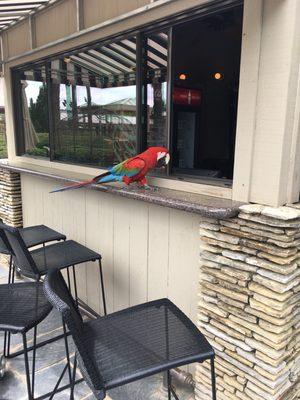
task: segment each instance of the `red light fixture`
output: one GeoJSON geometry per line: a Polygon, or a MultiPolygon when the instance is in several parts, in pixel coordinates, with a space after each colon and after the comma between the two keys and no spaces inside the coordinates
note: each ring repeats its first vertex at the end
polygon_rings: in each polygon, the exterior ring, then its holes
{"type": "Polygon", "coordinates": [[[187,77],[186,74],[182,73],[179,75],[179,79],[182,80],[186,80],[187,77]]]}

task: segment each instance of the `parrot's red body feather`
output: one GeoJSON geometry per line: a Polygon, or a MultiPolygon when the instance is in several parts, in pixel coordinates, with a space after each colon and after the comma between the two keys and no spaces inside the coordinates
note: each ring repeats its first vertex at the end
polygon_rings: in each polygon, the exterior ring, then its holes
{"type": "Polygon", "coordinates": [[[146,174],[151,170],[158,166],[166,165],[168,162],[170,157],[167,149],[163,147],[150,147],[145,151],[134,157],[128,159],[114,166],[104,173],[88,181],[77,183],[73,185],[54,190],[53,192],[63,191],[82,187],[97,183],[103,183],[116,181],[123,182],[128,185],[135,182],[143,186],[147,186],[146,174]],[[159,164],[163,161],[162,165],[159,164]]]}

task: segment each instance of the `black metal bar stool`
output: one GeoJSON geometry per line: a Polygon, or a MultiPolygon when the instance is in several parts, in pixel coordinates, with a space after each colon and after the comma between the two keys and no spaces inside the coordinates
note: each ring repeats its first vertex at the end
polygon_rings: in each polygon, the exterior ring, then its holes
{"type": "MultiPolygon", "coordinates": [[[[35,225],[37,226],[32,226],[24,228],[18,228],[21,236],[27,248],[29,248],[50,242],[55,241],[66,241],[66,236],[44,225],[35,225]]],[[[0,236],[0,253],[5,254],[10,256],[9,266],[8,283],[13,279],[12,272],[12,256],[11,251],[7,245],[6,245],[4,240],[0,236]]],[[[0,220],[1,224],[3,222],[0,220]]]]}
{"type": "MultiPolygon", "coordinates": [[[[23,238],[25,244],[28,248],[54,241],[62,241],[66,240],[66,236],[44,225],[30,226],[32,227],[20,228],[18,229],[22,238],[23,238]]],[[[12,257],[13,255],[11,251],[10,246],[5,243],[5,239],[3,240],[0,236],[0,253],[5,254],[10,256],[9,260],[8,283],[13,282],[15,270],[13,268],[12,257]]],[[[5,332],[4,337],[4,351],[3,349],[4,356],[8,357],[10,352],[10,335],[5,332]]]]}
{"type": "Polygon", "coordinates": [[[216,387],[214,365],[214,351],[212,347],[194,324],[169,299],[161,299],[125,309],[103,317],[84,322],[77,310],[71,295],[59,270],[50,270],[47,275],[44,282],[45,294],[52,305],[60,311],[73,337],[80,369],[84,378],[98,400],[104,400],[107,390],[147,377],[163,371],[167,371],[168,377],[168,390],[169,400],[173,397],[178,400],[177,396],[171,385],[170,369],[191,363],[210,360],[211,364],[212,394],[212,399],[216,400],[216,387]]]}
{"type": "Polygon", "coordinates": [[[34,397],[35,387],[35,371],[36,357],[37,325],[47,317],[52,309],[52,305],[47,300],[43,291],[43,283],[28,282],[24,283],[13,283],[0,285],[0,331],[8,332],[12,334],[21,334],[23,341],[23,349],[25,366],[28,400],[40,400],[48,398],[52,399],[55,393],[71,387],[73,383],[71,373],[69,352],[67,338],[65,334],[65,343],[67,362],[53,390],[52,391],[37,398],[34,397]],[[27,332],[33,328],[33,341],[34,345],[31,369],[29,363],[27,339],[27,332]],[[69,374],[70,384],[59,387],[63,377],[67,370],[69,370],[69,374]]]}
{"type": "MultiPolygon", "coordinates": [[[[18,268],[24,276],[39,281],[49,270],[56,269],[67,269],[72,266],[76,303],[78,304],[77,286],[76,279],[75,265],[91,261],[98,261],[99,266],[100,282],[104,314],[106,314],[106,306],[104,286],[101,259],[101,255],[74,241],[70,240],[45,246],[29,251],[18,229],[0,223],[0,233],[4,242],[13,254],[13,266],[18,268]]],[[[56,338],[50,339],[38,345],[39,347],[50,342],[52,342],[61,337],[61,335],[56,338]]],[[[21,353],[17,352],[8,356],[13,357],[21,353]]],[[[71,286],[68,272],[68,284],[70,288],[71,286]]]]}

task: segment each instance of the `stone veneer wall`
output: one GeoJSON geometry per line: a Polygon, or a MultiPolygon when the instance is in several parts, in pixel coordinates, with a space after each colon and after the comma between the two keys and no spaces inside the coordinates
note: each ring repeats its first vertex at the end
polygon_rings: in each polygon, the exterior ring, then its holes
{"type": "MultiPolygon", "coordinates": [[[[20,175],[5,169],[0,168],[0,217],[4,223],[16,227],[22,227],[23,222],[22,213],[21,186],[20,175]]],[[[7,262],[8,257],[0,254],[0,262],[3,263],[7,262]]]]}
{"type": "MultiPolygon", "coordinates": [[[[300,399],[300,231],[300,205],[275,208],[256,205],[241,206],[238,217],[228,220],[220,220],[204,219],[200,225],[201,243],[199,309],[198,322],[200,330],[204,333],[216,351],[216,365],[218,400],[285,400],[300,399]]],[[[208,363],[196,365],[196,400],[211,400],[210,367],[208,363]]]]}

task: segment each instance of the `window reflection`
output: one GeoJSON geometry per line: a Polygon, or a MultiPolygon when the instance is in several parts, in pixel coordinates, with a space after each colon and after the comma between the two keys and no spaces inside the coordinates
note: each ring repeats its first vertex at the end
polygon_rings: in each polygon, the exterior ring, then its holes
{"type": "Polygon", "coordinates": [[[52,77],[52,96],[53,108],[57,111],[54,116],[55,146],[54,159],[83,163],[98,164],[106,168],[136,154],[136,107],[135,60],[136,46],[135,39],[127,39],[122,41],[99,48],[86,51],[52,63],[51,71],[52,77]]]}
{"type": "Polygon", "coordinates": [[[158,33],[152,35],[147,38],[147,58],[146,62],[147,96],[147,146],[167,146],[167,112],[166,108],[167,102],[167,81],[168,37],[166,33],[158,33]]]}
{"type": "Polygon", "coordinates": [[[24,78],[32,78],[30,79],[25,79],[21,80],[22,111],[23,121],[24,141],[25,153],[35,156],[45,157],[49,157],[50,150],[49,145],[49,134],[48,111],[48,95],[46,83],[37,79],[41,79],[37,74],[45,75],[44,67],[42,69],[35,71],[26,71],[24,74],[24,78]]]}

